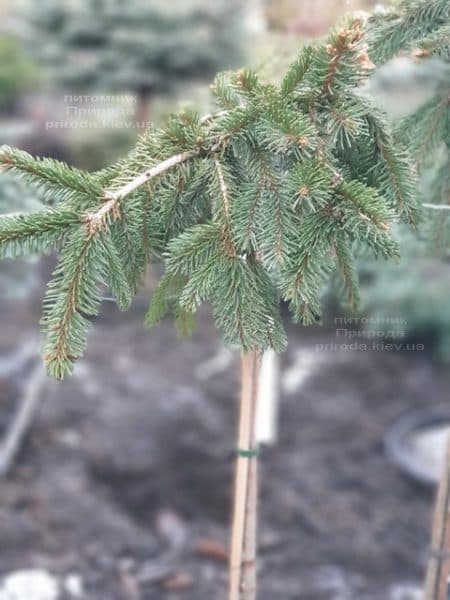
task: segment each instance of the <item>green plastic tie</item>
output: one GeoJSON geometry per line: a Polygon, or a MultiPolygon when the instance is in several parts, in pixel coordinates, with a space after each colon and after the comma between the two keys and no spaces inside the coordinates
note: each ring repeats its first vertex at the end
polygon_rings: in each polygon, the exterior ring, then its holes
{"type": "Polygon", "coordinates": [[[259,447],[255,447],[257,448],[249,449],[244,449],[238,448],[237,451],[237,455],[240,457],[247,458],[251,458],[256,457],[259,453],[259,447]]]}

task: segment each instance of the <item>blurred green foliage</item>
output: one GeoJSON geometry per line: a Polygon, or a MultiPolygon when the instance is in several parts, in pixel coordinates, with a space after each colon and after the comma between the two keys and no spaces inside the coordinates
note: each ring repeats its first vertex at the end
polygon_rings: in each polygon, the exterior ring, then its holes
{"type": "Polygon", "coordinates": [[[97,130],[82,130],[80,135],[72,135],[69,141],[69,145],[74,164],[78,167],[90,171],[95,171],[101,169],[115,161],[129,151],[134,145],[136,141],[136,129],[123,129],[118,128],[116,129],[105,129],[100,137],[97,130]]]}
{"type": "Polygon", "coordinates": [[[218,70],[232,66],[240,59],[240,14],[237,0],[218,0],[211,4],[197,0],[173,0],[169,3],[157,0],[79,0],[70,3],[58,0],[44,0],[31,5],[21,15],[30,32],[23,40],[58,85],[69,86],[72,90],[133,91],[139,95],[166,92],[188,79],[210,77],[218,70]]]}
{"type": "MultiPolygon", "coordinates": [[[[450,263],[437,259],[429,251],[429,246],[426,239],[419,239],[409,231],[403,229],[400,234],[402,259],[398,265],[385,263],[381,266],[372,262],[362,262],[360,266],[362,308],[364,315],[377,316],[382,323],[389,323],[389,319],[400,317],[404,322],[405,339],[419,343],[424,343],[426,352],[446,362],[450,362],[450,312],[448,304],[448,298],[450,287],[450,263]]],[[[393,341],[404,342],[404,338],[393,341]]],[[[385,326],[386,331],[392,328],[385,326]]]]}
{"type": "MultiPolygon", "coordinates": [[[[35,263],[37,259],[30,258],[25,260],[3,260],[0,266],[0,294],[2,298],[13,299],[24,299],[29,295],[31,290],[37,285],[38,279],[38,275],[35,263]]],[[[41,205],[39,201],[37,192],[30,191],[30,187],[23,181],[10,174],[4,173],[0,173],[0,215],[10,213],[19,212],[26,212],[37,210],[41,205]]]]}
{"type": "Polygon", "coordinates": [[[4,34],[0,36],[0,112],[12,111],[21,95],[35,86],[39,79],[38,71],[36,66],[27,54],[19,41],[12,36],[4,34]]]}
{"type": "Polygon", "coordinates": [[[154,121],[154,98],[162,95],[167,106],[175,93],[192,83],[208,80],[219,70],[235,66],[242,60],[245,38],[242,25],[242,0],[217,0],[213,4],[202,0],[126,0],[41,0],[37,2],[27,2],[14,12],[17,22],[21,24],[22,44],[32,55],[44,72],[49,85],[63,90],[73,98],[87,98],[78,102],[71,102],[79,112],[77,117],[74,110],[69,116],[72,121],[89,121],[89,127],[71,127],[65,137],[77,166],[91,170],[104,167],[128,151],[150,120],[154,121]],[[102,124],[105,113],[114,109],[126,111],[126,116],[117,116],[111,126],[102,124]],[[101,104],[91,99],[99,94],[107,100],[101,104]],[[128,106],[120,105],[120,98],[129,98],[128,106]]]}

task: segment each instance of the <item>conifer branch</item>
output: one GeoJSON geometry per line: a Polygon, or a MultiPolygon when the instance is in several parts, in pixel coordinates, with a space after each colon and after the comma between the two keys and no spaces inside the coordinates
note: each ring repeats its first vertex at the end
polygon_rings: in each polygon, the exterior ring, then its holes
{"type": "Polygon", "coordinates": [[[0,217],[0,257],[8,256],[15,257],[36,252],[43,253],[57,243],[71,227],[80,222],[80,216],[74,211],[66,208],[58,210],[49,209],[27,214],[7,214],[0,217]]]}
{"type": "Polygon", "coordinates": [[[4,145],[0,147],[0,171],[6,171],[10,170],[30,177],[31,180],[38,185],[48,185],[55,186],[61,190],[69,189],[79,193],[91,196],[99,196],[102,190],[100,184],[92,175],[53,159],[47,158],[35,158],[26,152],[4,145]]]}
{"type": "Polygon", "coordinates": [[[228,191],[224,176],[223,170],[220,162],[216,157],[214,160],[219,180],[221,196],[223,203],[225,214],[228,220],[230,220],[230,203],[228,195],[228,191]]]}
{"type": "Polygon", "coordinates": [[[415,114],[407,121],[407,125],[412,125],[411,138],[410,144],[412,148],[418,167],[426,163],[427,159],[429,158],[428,153],[434,150],[439,141],[442,137],[442,133],[449,119],[448,114],[450,107],[450,89],[436,102],[434,98],[431,103],[422,110],[420,115],[423,120],[424,124],[419,133],[416,129],[417,121],[417,114],[415,114]]]}
{"type": "Polygon", "coordinates": [[[323,94],[330,95],[332,91],[332,86],[338,72],[339,64],[343,59],[346,52],[353,49],[357,42],[361,41],[362,33],[359,27],[362,23],[358,18],[352,21],[352,28],[348,29],[343,29],[338,32],[335,43],[331,43],[327,44],[326,49],[327,53],[332,57],[329,65],[327,74],[324,81],[323,88],[323,94]]]}
{"type": "Polygon", "coordinates": [[[370,19],[368,31],[371,53],[376,62],[384,62],[392,57],[402,50],[417,48],[422,40],[431,34],[439,25],[447,25],[450,13],[448,0],[403,0],[397,8],[385,14],[376,14],[370,19]]]}
{"type": "Polygon", "coordinates": [[[62,241],[62,258],[46,299],[47,361],[50,372],[59,378],[70,372],[74,361],[83,354],[90,315],[96,314],[101,300],[97,284],[106,283],[121,309],[128,307],[152,256],[164,257],[166,272],[149,312],[148,323],[155,323],[170,310],[177,320],[190,319],[204,300],[211,303],[216,324],[223,331],[226,342],[248,351],[270,348],[281,350],[286,342],[280,312],[280,296],[289,301],[295,319],[308,324],[320,317],[322,287],[336,265],[329,257],[338,252],[337,261],[352,300],[357,298],[357,281],[352,257],[355,242],[383,257],[394,257],[398,250],[388,226],[402,212],[415,213],[410,162],[390,134],[388,125],[353,93],[354,86],[364,80],[364,50],[360,20],[352,20],[346,28],[330,36],[330,46],[320,45],[305,48],[279,88],[261,82],[251,70],[217,76],[214,92],[222,109],[201,118],[189,110],[171,117],[163,129],[149,128],[128,157],[100,173],[87,175],[53,161],[39,161],[13,150],[0,150],[0,160],[37,182],[53,184],[57,203],[53,211],[26,217],[0,218],[0,254],[9,255],[33,250],[42,252],[62,241]]]}
{"type": "MultiPolygon", "coordinates": [[[[104,199],[107,203],[115,201],[116,203],[134,192],[139,188],[145,185],[153,179],[178,165],[188,161],[199,154],[199,150],[176,154],[164,160],[150,168],[140,173],[133,179],[116,191],[110,191],[106,190],[104,193],[104,199]]],[[[200,124],[206,124],[213,120],[225,115],[229,112],[224,110],[205,115],[199,120],[200,124]]],[[[102,211],[102,215],[114,209],[114,204],[108,204],[108,207],[102,211]]]]}
{"type": "Polygon", "coordinates": [[[228,114],[230,112],[227,110],[223,110],[212,113],[209,113],[200,118],[200,124],[206,124],[213,120],[224,116],[228,114]]]}
{"type": "Polygon", "coordinates": [[[230,257],[235,257],[237,253],[232,237],[231,226],[231,210],[227,184],[226,183],[222,166],[217,157],[215,157],[214,162],[219,182],[221,199],[223,204],[225,220],[225,223],[222,230],[223,232],[225,246],[230,257]]]}
{"type": "Polygon", "coordinates": [[[405,177],[409,178],[409,185],[403,185],[400,178],[402,174],[401,169],[398,168],[398,157],[392,152],[392,148],[384,140],[378,143],[380,152],[383,159],[385,168],[387,172],[395,201],[400,215],[406,219],[412,227],[415,227],[418,209],[415,199],[415,192],[412,191],[412,186],[416,181],[416,174],[412,171],[404,173],[405,177]]]}
{"type": "Polygon", "coordinates": [[[67,362],[73,363],[77,355],[71,354],[69,346],[70,328],[72,320],[79,310],[78,304],[78,300],[83,278],[83,273],[86,266],[86,258],[95,234],[91,232],[85,239],[78,257],[77,265],[73,275],[64,294],[65,298],[62,315],[57,322],[48,325],[55,333],[55,339],[52,345],[51,351],[43,357],[48,369],[54,372],[57,378],[61,378],[63,365],[67,362]]]}
{"type": "Polygon", "coordinates": [[[105,264],[106,257],[100,234],[96,233],[87,233],[84,227],[79,227],[71,236],[63,252],[58,266],[55,272],[55,279],[50,282],[44,304],[45,310],[43,321],[47,333],[44,351],[44,358],[49,374],[57,379],[61,379],[71,372],[76,361],[83,353],[90,324],[89,317],[98,313],[101,298],[97,285],[105,279],[106,272],[113,267],[105,264]]]}
{"type": "Polygon", "coordinates": [[[84,220],[88,233],[94,235],[104,229],[108,218],[111,215],[114,220],[119,220],[121,216],[120,212],[119,203],[114,197],[113,199],[108,200],[95,212],[89,212],[85,215],[84,220]]]}
{"type": "Polygon", "coordinates": [[[106,190],[103,195],[104,204],[96,211],[87,213],[85,217],[85,222],[89,231],[97,232],[103,229],[110,215],[116,220],[120,218],[120,212],[119,205],[122,200],[152,180],[168,171],[174,167],[183,163],[195,157],[199,152],[184,152],[173,156],[146,170],[138,175],[118,190],[114,191],[106,190]]]}
{"type": "MultiPolygon", "coordinates": [[[[410,90],[413,97],[422,94],[422,104],[411,114],[400,120],[394,131],[397,140],[401,140],[408,148],[414,160],[413,171],[398,168],[397,154],[391,150],[391,140],[380,139],[379,149],[385,163],[386,174],[390,181],[389,186],[397,207],[410,223],[415,227],[417,209],[411,210],[411,198],[413,189],[418,187],[416,175],[422,176],[427,169],[427,184],[426,201],[421,207],[441,212],[447,208],[448,188],[448,174],[450,170],[449,103],[449,87],[450,51],[449,36],[450,6],[447,0],[403,0],[394,11],[389,11],[385,14],[374,15],[369,21],[367,32],[371,58],[381,64],[397,56],[400,51],[407,56],[383,67],[384,76],[379,76],[378,83],[381,93],[385,94],[387,105],[394,100],[395,91],[410,90]],[[404,64],[404,74],[396,81],[396,64],[404,64]]],[[[445,220],[435,214],[435,218],[430,219],[428,233],[434,240],[437,246],[443,249],[448,242],[443,237],[445,220]]]]}
{"type": "Polygon", "coordinates": [[[343,283],[348,296],[348,302],[352,310],[356,311],[360,303],[358,280],[357,271],[354,262],[353,257],[351,256],[345,243],[341,243],[341,240],[337,240],[334,251],[343,283]]]}

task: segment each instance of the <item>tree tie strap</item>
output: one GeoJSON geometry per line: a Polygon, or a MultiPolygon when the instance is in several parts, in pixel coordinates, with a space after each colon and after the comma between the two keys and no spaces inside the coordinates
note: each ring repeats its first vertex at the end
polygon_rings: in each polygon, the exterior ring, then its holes
{"type": "Polygon", "coordinates": [[[237,454],[239,457],[248,458],[252,458],[258,456],[259,452],[259,447],[257,446],[256,448],[250,449],[245,449],[237,448],[237,454]]]}

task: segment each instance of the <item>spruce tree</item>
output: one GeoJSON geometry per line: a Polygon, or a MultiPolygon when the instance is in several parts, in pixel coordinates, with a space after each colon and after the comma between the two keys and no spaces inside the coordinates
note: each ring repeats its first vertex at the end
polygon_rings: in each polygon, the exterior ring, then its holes
{"type": "Polygon", "coordinates": [[[230,600],[256,598],[255,558],[257,453],[254,425],[258,368],[261,352],[270,347],[281,353],[287,343],[280,312],[280,300],[288,303],[293,320],[306,325],[320,320],[322,287],[334,270],[339,271],[353,307],[359,302],[355,255],[367,252],[379,258],[396,258],[399,249],[391,228],[398,219],[414,225],[418,216],[413,169],[402,145],[394,140],[382,113],[357,91],[372,71],[360,20],[352,18],[331,34],[326,43],[304,47],[278,87],[264,82],[251,70],[218,74],[212,88],[218,110],[202,118],[190,110],[172,116],[162,129],[150,128],[127,157],[101,172],[86,173],[50,159],[34,158],[22,151],[8,147],[0,148],[0,166],[38,185],[49,205],[36,213],[0,218],[0,256],[11,257],[57,250],[60,258],[44,302],[45,362],[50,375],[59,379],[69,375],[84,350],[91,317],[99,312],[102,298],[98,286],[107,284],[120,309],[128,309],[148,262],[162,257],[166,270],[151,301],[146,321],[150,327],[171,313],[181,329],[188,332],[199,305],[209,301],[217,325],[229,345],[240,349],[242,356],[242,396],[230,569],[230,600]]]}

